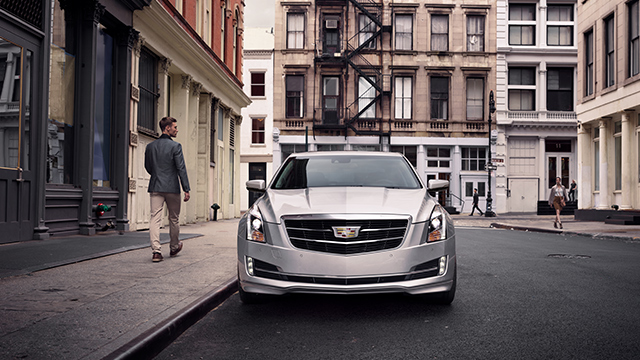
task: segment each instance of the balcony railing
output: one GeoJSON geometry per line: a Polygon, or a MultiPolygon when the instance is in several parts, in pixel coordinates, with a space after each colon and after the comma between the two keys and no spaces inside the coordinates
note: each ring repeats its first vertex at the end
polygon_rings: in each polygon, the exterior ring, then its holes
{"type": "Polygon", "coordinates": [[[537,121],[554,120],[577,120],[577,116],[575,112],[571,111],[508,111],[506,112],[508,120],[533,120],[537,121]]]}

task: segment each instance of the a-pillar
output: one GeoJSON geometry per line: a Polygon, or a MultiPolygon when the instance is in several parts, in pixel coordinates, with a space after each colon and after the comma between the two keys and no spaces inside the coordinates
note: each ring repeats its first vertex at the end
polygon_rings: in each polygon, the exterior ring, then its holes
{"type": "Polygon", "coordinates": [[[599,120],[599,174],[597,174],[599,177],[599,199],[597,209],[606,210],[610,209],[609,208],[608,165],[607,141],[608,139],[607,120],[599,120]]]}
{"type": "Polygon", "coordinates": [[[586,130],[584,125],[579,125],[577,138],[578,156],[578,171],[579,177],[577,191],[578,207],[581,209],[589,209],[593,207],[592,196],[592,167],[591,146],[592,142],[590,136],[590,132],[586,130]]]}
{"type": "Polygon", "coordinates": [[[622,202],[620,206],[621,209],[632,209],[631,202],[635,197],[631,195],[633,190],[632,183],[632,173],[631,169],[632,163],[630,159],[634,157],[629,156],[630,153],[631,155],[632,127],[630,119],[632,114],[628,112],[623,112],[621,117],[622,129],[621,140],[622,144],[621,155],[622,153],[621,166],[621,180],[622,202]]]}

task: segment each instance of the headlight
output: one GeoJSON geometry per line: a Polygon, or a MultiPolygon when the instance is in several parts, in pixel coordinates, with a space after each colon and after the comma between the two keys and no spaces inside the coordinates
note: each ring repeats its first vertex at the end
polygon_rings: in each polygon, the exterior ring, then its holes
{"type": "Polygon", "coordinates": [[[433,242],[442,240],[446,239],[446,226],[447,228],[445,212],[443,208],[438,204],[434,209],[429,220],[428,225],[428,229],[427,242],[433,242]]]}
{"type": "Polygon", "coordinates": [[[264,233],[262,216],[256,206],[254,204],[248,212],[247,219],[247,240],[255,241],[260,242],[265,242],[265,238],[264,233]]]}

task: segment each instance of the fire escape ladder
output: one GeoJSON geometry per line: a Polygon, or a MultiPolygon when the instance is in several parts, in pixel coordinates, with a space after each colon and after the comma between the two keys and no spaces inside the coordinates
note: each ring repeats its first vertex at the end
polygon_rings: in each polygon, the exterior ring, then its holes
{"type": "MultiPolygon", "coordinates": [[[[358,93],[358,98],[351,104],[347,108],[345,112],[345,125],[359,135],[388,135],[382,133],[381,129],[377,130],[362,130],[357,128],[355,124],[360,118],[371,106],[375,106],[387,92],[383,91],[384,87],[383,82],[385,78],[382,74],[381,67],[383,62],[377,67],[371,64],[364,55],[363,50],[371,48],[371,44],[375,41],[379,41],[378,48],[378,55],[382,62],[382,33],[386,28],[382,24],[383,9],[383,5],[382,1],[367,0],[348,0],[353,6],[359,10],[360,14],[365,16],[376,26],[375,31],[371,31],[370,24],[361,29],[359,18],[356,27],[359,30],[347,42],[345,61],[360,77],[365,79],[376,91],[375,98],[366,97],[370,102],[361,108],[358,106],[363,95],[358,93]],[[365,31],[368,36],[366,40],[360,43],[361,36],[365,31]],[[351,44],[359,44],[357,47],[351,44]]],[[[375,54],[375,51],[368,51],[367,54],[375,54]]],[[[366,120],[381,121],[373,119],[366,120]]]]}

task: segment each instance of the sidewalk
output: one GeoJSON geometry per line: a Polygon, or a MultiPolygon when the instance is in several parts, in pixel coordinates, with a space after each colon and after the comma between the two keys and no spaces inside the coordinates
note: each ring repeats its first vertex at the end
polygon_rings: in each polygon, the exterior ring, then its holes
{"type": "MultiPolygon", "coordinates": [[[[238,219],[181,226],[181,237],[184,241],[184,249],[177,257],[169,258],[167,245],[163,246],[165,261],[152,264],[147,232],[110,233],[89,237],[77,236],[41,241],[32,241],[0,246],[0,359],[55,359],[141,359],[163,349],[161,344],[168,342],[236,291],[236,235],[238,219]]],[[[492,218],[459,214],[453,216],[456,227],[491,227],[519,230],[575,234],[640,243],[640,226],[607,225],[601,222],[577,222],[570,216],[562,216],[564,230],[553,229],[553,216],[538,216],[534,214],[502,215],[492,218]]],[[[166,228],[162,236],[166,245],[168,236],[166,228]]]]}
{"type": "Polygon", "coordinates": [[[103,234],[90,237],[74,236],[64,238],[9,244],[0,246],[0,334],[0,359],[71,359],[138,358],[141,353],[153,353],[156,341],[162,341],[183,330],[230,295],[236,290],[236,236],[238,219],[181,226],[181,239],[185,243],[182,251],[177,257],[169,258],[168,229],[162,231],[164,262],[152,263],[147,231],[103,234]]]}

